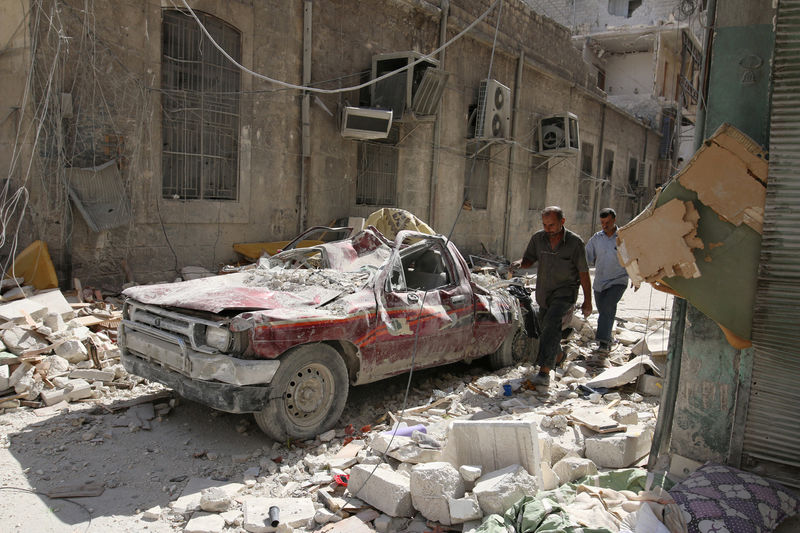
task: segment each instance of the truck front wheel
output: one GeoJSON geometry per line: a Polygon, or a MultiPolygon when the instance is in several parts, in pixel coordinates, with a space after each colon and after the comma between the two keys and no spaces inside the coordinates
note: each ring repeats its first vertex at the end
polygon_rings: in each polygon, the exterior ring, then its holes
{"type": "Polygon", "coordinates": [[[310,344],[301,346],[281,356],[281,364],[271,382],[271,397],[266,407],[254,415],[259,428],[270,437],[277,441],[284,441],[288,439],[308,439],[328,430],[335,425],[345,406],[348,393],[348,372],[343,359],[335,349],[325,344],[310,344]]]}

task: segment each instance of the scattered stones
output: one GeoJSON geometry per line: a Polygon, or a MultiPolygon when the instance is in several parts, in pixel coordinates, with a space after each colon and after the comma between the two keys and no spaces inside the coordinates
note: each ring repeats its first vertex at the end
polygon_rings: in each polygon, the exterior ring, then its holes
{"type": "Polygon", "coordinates": [[[458,470],[450,464],[445,462],[432,462],[417,465],[412,468],[410,480],[410,488],[413,506],[424,516],[430,520],[439,522],[445,525],[450,525],[449,500],[463,497],[465,492],[464,483],[458,470]]]}
{"type": "Polygon", "coordinates": [[[488,473],[478,479],[473,491],[478,500],[484,514],[502,514],[512,505],[523,496],[536,494],[539,487],[537,480],[532,476],[519,464],[514,464],[499,470],[488,473]]]}
{"type": "Polygon", "coordinates": [[[231,502],[230,496],[222,489],[218,487],[211,487],[201,491],[200,504],[200,508],[204,511],[214,513],[218,513],[226,511],[229,507],[231,502]]]}
{"type": "Polygon", "coordinates": [[[348,485],[348,491],[353,495],[361,499],[378,510],[392,517],[412,517],[414,513],[410,488],[410,479],[400,473],[394,471],[387,465],[380,465],[376,468],[357,465],[351,469],[348,485]]]}
{"type": "Polygon", "coordinates": [[[597,468],[595,463],[589,459],[580,457],[568,456],[557,462],[552,468],[553,473],[557,476],[560,483],[572,482],[588,475],[592,475],[597,473],[597,468]]]}

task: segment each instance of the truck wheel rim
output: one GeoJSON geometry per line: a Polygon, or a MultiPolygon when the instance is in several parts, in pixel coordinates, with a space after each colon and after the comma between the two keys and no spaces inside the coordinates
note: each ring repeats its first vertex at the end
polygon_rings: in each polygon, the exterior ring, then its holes
{"type": "Polygon", "coordinates": [[[333,376],[330,370],[324,365],[316,363],[311,363],[298,370],[289,381],[284,396],[284,405],[289,419],[296,425],[310,427],[316,425],[326,417],[333,400],[334,391],[333,376]]]}

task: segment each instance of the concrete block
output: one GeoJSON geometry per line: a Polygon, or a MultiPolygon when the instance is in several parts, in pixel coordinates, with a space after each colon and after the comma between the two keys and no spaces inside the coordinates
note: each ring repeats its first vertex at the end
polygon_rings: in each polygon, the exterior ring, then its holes
{"type": "Polygon", "coordinates": [[[644,374],[639,376],[637,384],[637,391],[646,396],[655,396],[660,397],[663,390],[663,378],[648,374],[644,374]]]}
{"type": "Polygon", "coordinates": [[[72,363],[77,363],[88,359],[88,353],[85,346],[78,340],[74,339],[70,339],[55,348],[55,353],[72,363]]]}
{"type": "Polygon", "coordinates": [[[69,377],[73,379],[84,379],[90,381],[96,381],[109,382],[114,380],[115,372],[113,369],[106,369],[102,370],[96,369],[77,369],[70,372],[69,377]]]}
{"type": "Polygon", "coordinates": [[[57,355],[51,355],[43,358],[43,362],[48,366],[47,373],[48,377],[59,375],[69,371],[70,367],[70,363],[65,359],[57,355]]]}
{"type": "Polygon", "coordinates": [[[537,478],[537,483],[541,485],[540,458],[540,447],[537,435],[537,422],[535,417],[524,415],[517,420],[457,420],[452,423],[448,432],[447,443],[443,452],[442,459],[457,466],[466,465],[481,466],[484,472],[492,472],[511,465],[520,465],[537,478]]]}
{"type": "Polygon", "coordinates": [[[277,506],[280,510],[279,518],[281,526],[285,525],[294,528],[304,527],[312,521],[316,513],[313,501],[309,498],[268,498],[251,496],[244,498],[242,507],[244,515],[243,524],[244,529],[252,533],[266,533],[278,530],[269,524],[268,517],[268,511],[271,506],[277,506]]]}
{"type": "Polygon", "coordinates": [[[195,513],[185,526],[184,533],[221,533],[226,525],[225,520],[219,515],[211,513],[195,513]]]}
{"type": "Polygon", "coordinates": [[[553,471],[558,478],[560,483],[566,483],[577,480],[585,476],[590,475],[597,474],[597,468],[595,463],[591,459],[569,456],[557,462],[552,468],[553,471]]]}
{"type": "Polygon", "coordinates": [[[43,319],[43,324],[50,329],[53,333],[57,333],[62,331],[67,328],[66,323],[65,323],[61,314],[53,312],[49,312],[43,319]]]}
{"type": "Polygon", "coordinates": [[[356,516],[352,516],[337,523],[327,525],[320,530],[320,533],[372,533],[374,530],[363,521],[356,516]]]}
{"type": "Polygon", "coordinates": [[[9,352],[18,356],[24,352],[30,350],[35,350],[47,346],[39,342],[35,336],[30,332],[18,327],[13,327],[4,331],[2,335],[2,340],[9,352]]]}
{"type": "Polygon", "coordinates": [[[65,389],[67,397],[67,401],[71,402],[78,401],[82,399],[93,397],[93,392],[90,384],[86,381],[82,379],[77,379],[75,380],[70,380],[65,389]]]}
{"type": "Polygon", "coordinates": [[[388,533],[393,518],[385,514],[382,514],[372,522],[375,530],[379,533],[388,533]]]}
{"type": "Polygon", "coordinates": [[[588,370],[584,367],[580,366],[573,363],[568,366],[567,371],[567,375],[577,378],[584,378],[588,370]]]}
{"type": "Polygon", "coordinates": [[[478,499],[480,506],[484,514],[502,514],[512,505],[523,496],[536,494],[540,485],[535,477],[530,475],[522,465],[515,464],[496,471],[490,472],[479,478],[474,488],[473,492],[478,499]]]}
{"type": "Polygon", "coordinates": [[[463,465],[459,467],[459,472],[464,480],[470,482],[477,480],[482,474],[482,469],[480,466],[470,465],[463,465]]]}
{"type": "Polygon", "coordinates": [[[215,513],[223,512],[227,510],[231,503],[231,498],[224,490],[218,487],[211,487],[201,491],[200,507],[203,511],[215,513]]]}
{"type": "Polygon", "coordinates": [[[170,503],[170,506],[175,513],[185,514],[199,510],[201,505],[202,491],[209,488],[216,487],[223,489],[229,497],[233,497],[237,493],[244,488],[244,485],[237,483],[228,483],[206,478],[190,478],[178,499],[170,503]]]}
{"type": "Polygon", "coordinates": [[[624,406],[620,406],[622,407],[617,407],[611,415],[612,418],[622,425],[634,425],[638,423],[638,413],[635,409],[624,406]]]}
{"type": "Polygon", "coordinates": [[[464,496],[464,482],[458,470],[448,462],[432,462],[414,466],[411,471],[410,486],[413,506],[427,519],[447,525],[451,525],[449,510],[449,500],[453,498],[460,498],[464,496]]]}
{"type": "Polygon", "coordinates": [[[314,516],[314,521],[318,524],[322,525],[326,524],[330,522],[337,522],[343,520],[340,516],[334,513],[323,507],[317,510],[314,516]]]}
{"type": "Polygon", "coordinates": [[[400,473],[394,471],[387,465],[379,465],[371,476],[374,466],[357,465],[351,468],[348,490],[352,495],[363,500],[373,507],[390,516],[397,517],[411,517],[414,513],[410,488],[410,479],[400,473]]]}
{"type": "Polygon", "coordinates": [[[9,388],[9,384],[10,372],[8,365],[0,365],[0,391],[3,391],[9,388]]]}
{"type": "Polygon", "coordinates": [[[550,464],[553,465],[567,455],[581,456],[585,456],[585,438],[580,428],[569,426],[566,431],[549,435],[551,439],[550,450],[550,464]]]}
{"type": "Polygon", "coordinates": [[[9,377],[9,387],[15,387],[25,376],[32,375],[34,371],[34,367],[27,362],[22,362],[11,374],[9,377]]]}
{"type": "Polygon", "coordinates": [[[449,513],[452,524],[458,524],[481,519],[483,514],[476,496],[469,495],[463,498],[453,498],[449,499],[449,513]]]}
{"type": "Polygon", "coordinates": [[[638,425],[629,427],[625,433],[616,433],[589,437],[585,438],[586,448],[586,457],[590,459],[598,466],[608,468],[624,468],[633,464],[639,459],[649,453],[653,436],[652,429],[638,425]]]}
{"type": "Polygon", "coordinates": [[[40,393],[40,397],[45,405],[46,406],[51,406],[63,401],[67,401],[67,394],[65,390],[61,389],[43,389],[40,393]]]}

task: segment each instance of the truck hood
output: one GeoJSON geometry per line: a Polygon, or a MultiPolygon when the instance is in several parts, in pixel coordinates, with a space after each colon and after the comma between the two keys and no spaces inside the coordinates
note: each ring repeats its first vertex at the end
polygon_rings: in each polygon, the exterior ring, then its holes
{"type": "Polygon", "coordinates": [[[254,270],[181,282],[132,287],[125,290],[123,294],[144,304],[182,308],[217,313],[227,310],[243,310],[296,309],[317,306],[330,300],[343,292],[352,292],[367,281],[368,275],[359,272],[345,273],[326,270],[280,270],[259,268],[254,270]]]}

